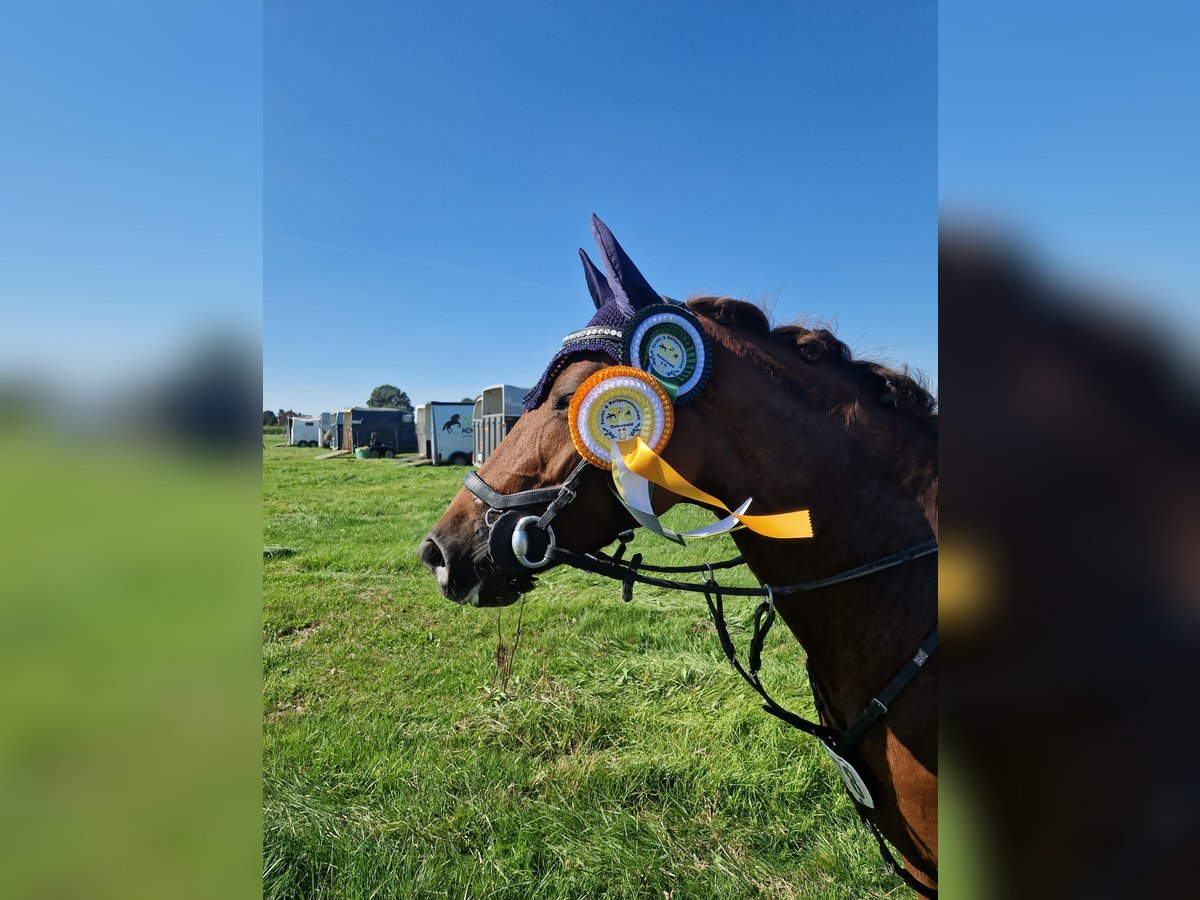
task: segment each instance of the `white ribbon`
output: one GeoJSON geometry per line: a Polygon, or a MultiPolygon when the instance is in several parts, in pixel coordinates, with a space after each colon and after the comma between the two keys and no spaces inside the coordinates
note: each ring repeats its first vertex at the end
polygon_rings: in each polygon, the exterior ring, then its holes
{"type": "Polygon", "coordinates": [[[651,531],[682,545],[685,538],[711,537],[744,527],[736,517],[745,513],[753,500],[749,497],[731,514],[707,526],[681,533],[673,531],[665,527],[654,512],[651,501],[652,483],[629,470],[614,442],[610,449],[613,464],[612,475],[619,499],[639,524],[651,531]]]}

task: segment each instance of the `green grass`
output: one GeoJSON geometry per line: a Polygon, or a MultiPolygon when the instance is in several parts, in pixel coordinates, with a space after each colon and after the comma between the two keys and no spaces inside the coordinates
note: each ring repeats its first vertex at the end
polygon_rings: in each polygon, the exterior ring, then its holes
{"type": "MultiPolygon", "coordinates": [[[[498,612],[448,604],[416,557],[416,547],[461,484],[461,468],[405,468],[387,460],[312,459],[319,451],[277,447],[264,440],[264,576],[264,897],[861,897],[906,896],[857,819],[832,766],[815,742],[766,715],[723,658],[701,597],[639,587],[631,604],[622,604],[616,584],[572,571],[549,572],[525,602],[523,636],[507,692],[494,688],[498,612]]],[[[812,715],[801,650],[782,626],[770,636],[763,677],[784,704],[812,715]]],[[[697,543],[683,550],[646,534],[634,544],[656,562],[731,556],[731,543],[697,543]]],[[[729,601],[730,628],[743,646],[748,634],[750,602],[729,601]]],[[[511,641],[517,606],[500,613],[506,641],[511,641]]],[[[704,521],[697,511],[684,511],[674,524],[704,521]]]]}

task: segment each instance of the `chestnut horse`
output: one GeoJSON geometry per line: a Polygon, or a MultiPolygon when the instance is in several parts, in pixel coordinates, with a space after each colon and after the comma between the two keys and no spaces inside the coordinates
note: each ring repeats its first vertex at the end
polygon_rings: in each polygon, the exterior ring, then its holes
{"type": "MultiPolygon", "coordinates": [[[[759,307],[729,298],[699,297],[687,302],[710,338],[712,359],[710,380],[696,398],[676,410],[675,429],[662,455],[689,482],[733,503],[752,495],[757,513],[809,508],[815,536],[804,540],[768,539],[746,529],[732,535],[748,566],[762,583],[780,585],[823,578],[882,558],[937,536],[937,416],[935,400],[912,377],[856,358],[828,331],[789,326],[772,329],[759,307]]],[[[813,681],[820,689],[826,723],[845,730],[936,625],[937,557],[928,557],[809,593],[775,596],[776,609],[807,653],[813,681]]],[[[937,660],[935,654],[859,742],[853,762],[874,797],[876,808],[864,812],[902,855],[908,872],[924,885],[937,886],[937,660]]],[[[614,361],[604,350],[585,347],[560,354],[529,401],[529,408],[479,470],[477,475],[497,493],[510,494],[563,484],[581,461],[570,436],[566,413],[573,393],[586,378],[614,361]]],[[[493,509],[463,488],[421,545],[420,555],[448,599],[480,606],[508,605],[534,586],[532,574],[513,576],[498,573],[488,551],[493,509]]],[[[635,524],[610,489],[607,472],[589,466],[577,483],[576,496],[553,519],[556,544],[579,554],[599,550],[635,524]]],[[[664,298],[640,296],[644,281],[604,226],[596,220],[611,282],[596,289],[597,274],[584,260],[599,318],[613,301],[632,308],[664,298]]],[[[661,488],[652,495],[659,514],[682,499],[661,488]]]]}

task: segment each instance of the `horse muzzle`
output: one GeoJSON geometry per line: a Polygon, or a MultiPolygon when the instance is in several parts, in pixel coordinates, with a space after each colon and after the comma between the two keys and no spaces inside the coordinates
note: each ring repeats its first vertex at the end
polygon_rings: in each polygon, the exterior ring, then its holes
{"type": "MultiPolygon", "coordinates": [[[[509,606],[535,586],[532,570],[514,562],[505,572],[491,566],[482,571],[473,561],[475,555],[470,548],[459,548],[454,542],[439,534],[436,528],[428,534],[419,547],[418,555],[424,565],[437,579],[440,591],[448,600],[477,607],[509,606]]],[[[507,555],[514,556],[511,547],[507,555]]]]}

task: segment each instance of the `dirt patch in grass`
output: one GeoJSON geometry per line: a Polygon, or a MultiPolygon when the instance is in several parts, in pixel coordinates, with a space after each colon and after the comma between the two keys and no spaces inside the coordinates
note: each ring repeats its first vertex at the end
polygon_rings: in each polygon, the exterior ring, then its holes
{"type": "Polygon", "coordinates": [[[275,632],[274,639],[278,641],[286,641],[294,646],[298,646],[303,645],[314,632],[319,628],[318,624],[309,622],[302,625],[292,626],[287,626],[275,632]]]}

